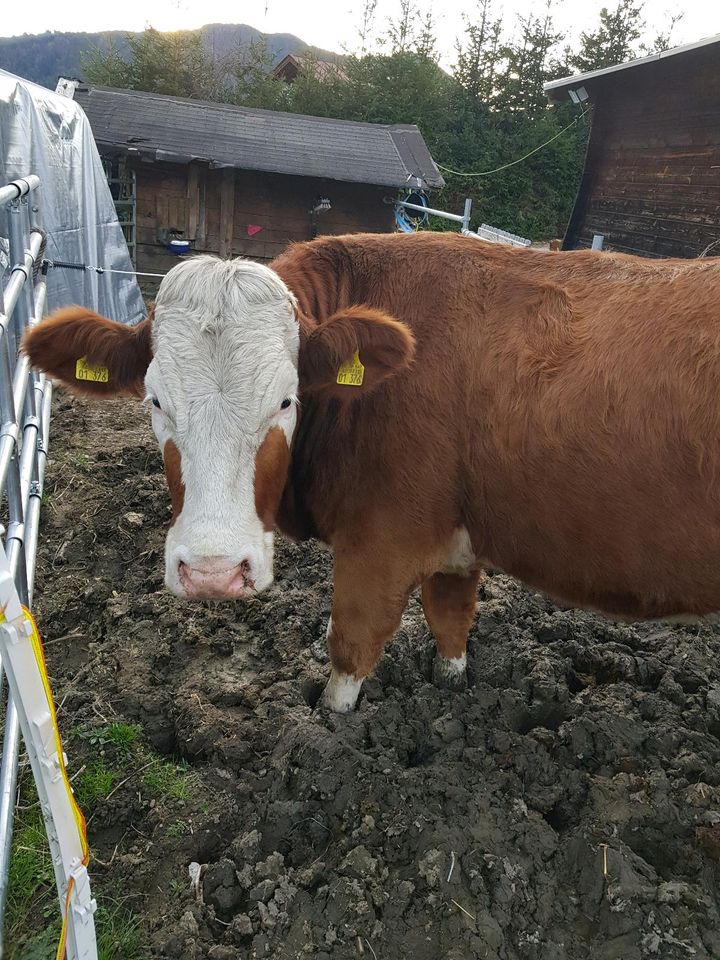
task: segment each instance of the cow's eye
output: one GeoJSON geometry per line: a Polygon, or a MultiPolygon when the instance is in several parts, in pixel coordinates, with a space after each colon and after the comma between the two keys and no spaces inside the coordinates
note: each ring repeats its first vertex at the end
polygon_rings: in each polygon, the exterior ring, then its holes
{"type": "Polygon", "coordinates": [[[159,401],[156,397],[152,397],[152,403],[155,408],[159,410],[161,409],[161,405],[159,401]]]}
{"type": "Polygon", "coordinates": [[[287,409],[291,404],[291,398],[286,398],[282,401],[281,405],[281,409],[287,409]]]}

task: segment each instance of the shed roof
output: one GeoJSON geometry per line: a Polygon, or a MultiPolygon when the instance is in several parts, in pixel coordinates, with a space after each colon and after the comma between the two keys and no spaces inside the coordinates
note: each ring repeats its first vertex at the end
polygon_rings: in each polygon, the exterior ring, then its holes
{"type": "Polygon", "coordinates": [[[715,44],[720,45],[720,33],[692,43],[676,47],[641,58],[601,69],[575,75],[549,82],[544,85],[544,90],[549,100],[554,101],[560,101],[566,99],[571,89],[575,89],[590,81],[618,72],[644,67],[672,57],[683,55],[700,48],[715,44]]]}
{"type": "Polygon", "coordinates": [[[227,167],[394,187],[439,187],[445,184],[416,125],[379,125],[255,109],[101,86],[79,85],[74,96],[89,118],[98,149],[134,154],[145,159],[187,164],[193,160],[204,161],[215,167],[227,167]]]}

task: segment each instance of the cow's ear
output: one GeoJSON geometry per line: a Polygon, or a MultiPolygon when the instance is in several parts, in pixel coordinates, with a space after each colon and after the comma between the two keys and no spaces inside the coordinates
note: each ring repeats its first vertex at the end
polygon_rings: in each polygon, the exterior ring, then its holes
{"type": "Polygon", "coordinates": [[[407,368],[412,361],[415,348],[414,337],[407,326],[382,311],[361,304],[341,310],[305,332],[301,339],[299,363],[300,392],[321,392],[346,400],[358,398],[371,391],[386,379],[407,368]]]}
{"type": "Polygon", "coordinates": [[[126,395],[142,395],[145,374],[152,359],[152,353],[150,317],[133,327],[112,321],[82,307],[74,306],[60,309],[29,331],[24,337],[23,348],[32,366],[66,385],[75,392],[99,396],[126,395]]]}

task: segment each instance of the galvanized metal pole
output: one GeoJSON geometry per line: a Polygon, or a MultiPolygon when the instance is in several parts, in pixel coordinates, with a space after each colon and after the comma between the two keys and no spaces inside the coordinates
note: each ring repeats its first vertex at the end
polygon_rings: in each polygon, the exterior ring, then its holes
{"type": "Polygon", "coordinates": [[[462,226],[463,231],[469,231],[470,227],[471,216],[472,208],[472,198],[466,198],[465,203],[464,212],[462,221],[463,227],[462,226]]]}
{"type": "Polygon", "coordinates": [[[453,214],[443,211],[403,201],[397,201],[396,205],[408,209],[431,215],[437,216],[452,221],[462,223],[464,220],[464,215],[453,214]]]}
{"type": "Polygon", "coordinates": [[[0,188],[0,206],[25,196],[40,186],[40,178],[35,175],[29,175],[28,177],[16,180],[0,188]]]}

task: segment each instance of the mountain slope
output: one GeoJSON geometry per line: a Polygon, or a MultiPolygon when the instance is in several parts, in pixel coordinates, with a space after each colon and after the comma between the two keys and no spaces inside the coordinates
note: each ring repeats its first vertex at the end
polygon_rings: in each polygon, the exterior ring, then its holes
{"type": "MultiPolygon", "coordinates": [[[[61,33],[53,32],[0,39],[0,68],[54,90],[58,76],[82,78],[81,55],[96,46],[105,47],[111,42],[122,54],[127,50],[126,31],[112,31],[100,33],[61,33]]],[[[320,56],[333,54],[311,46],[292,34],[278,33],[265,35],[253,27],[243,24],[209,24],[200,29],[206,48],[219,58],[264,38],[274,64],[290,53],[303,53],[311,48],[320,56]]]]}

